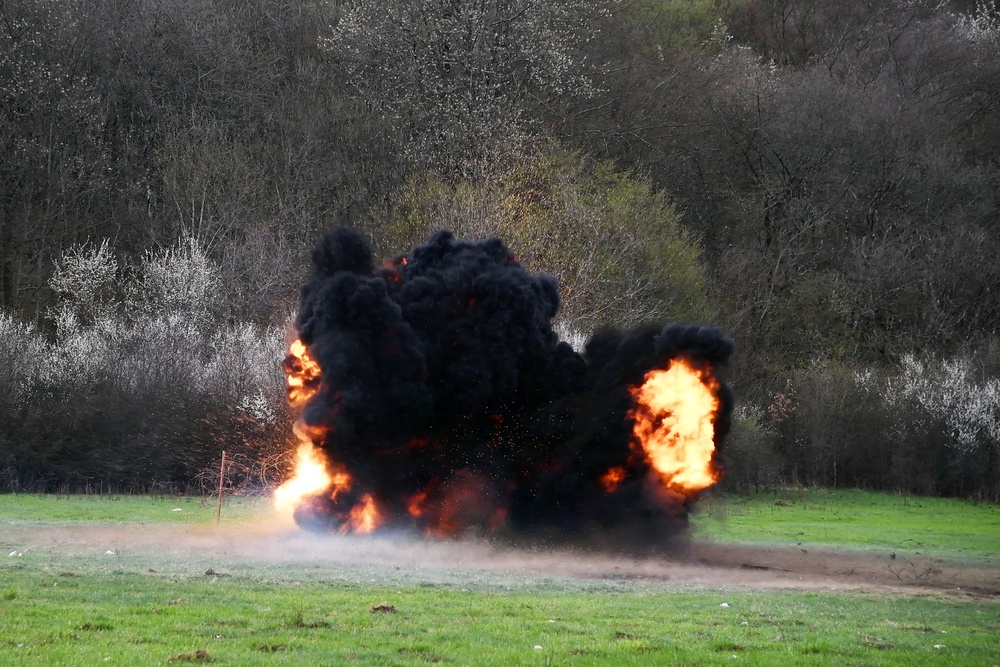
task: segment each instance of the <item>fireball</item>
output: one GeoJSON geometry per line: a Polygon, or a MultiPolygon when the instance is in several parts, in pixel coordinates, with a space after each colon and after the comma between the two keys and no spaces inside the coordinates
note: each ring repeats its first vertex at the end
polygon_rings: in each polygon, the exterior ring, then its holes
{"type": "Polygon", "coordinates": [[[689,496],[718,482],[719,474],[714,464],[715,444],[715,422],[720,410],[719,392],[720,384],[708,368],[696,366],[684,358],[675,358],[665,370],[653,370],[646,374],[643,384],[631,390],[637,404],[631,415],[634,422],[633,435],[648,460],[668,488],[689,496]]]}
{"type": "Polygon", "coordinates": [[[321,452],[314,447],[311,442],[304,442],[299,445],[296,455],[295,474],[275,490],[273,499],[275,508],[279,513],[290,516],[303,498],[321,493],[333,485],[334,478],[326,471],[326,462],[321,452]]]}
{"type": "MultiPolygon", "coordinates": [[[[275,490],[273,498],[274,507],[278,513],[290,517],[294,516],[295,510],[309,498],[324,497],[336,502],[338,494],[351,490],[352,476],[331,460],[313,443],[321,443],[327,438],[328,427],[309,424],[299,418],[292,430],[301,443],[297,449],[293,476],[275,490]]],[[[288,398],[292,405],[303,404],[316,393],[321,377],[320,367],[309,355],[307,347],[298,339],[291,344],[288,355],[283,365],[287,375],[288,398]]],[[[349,510],[346,520],[341,527],[340,532],[368,533],[373,531],[382,520],[373,497],[366,493],[357,504],[349,510]]]]}

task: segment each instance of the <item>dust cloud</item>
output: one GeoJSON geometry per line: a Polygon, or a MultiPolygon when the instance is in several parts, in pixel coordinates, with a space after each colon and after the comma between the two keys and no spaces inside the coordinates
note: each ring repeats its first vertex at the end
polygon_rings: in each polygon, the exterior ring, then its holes
{"type": "Polygon", "coordinates": [[[13,524],[5,528],[4,543],[28,554],[44,552],[57,568],[88,562],[146,571],[201,574],[206,566],[236,576],[262,576],[289,579],[306,576],[389,584],[443,583],[453,585],[533,587],[540,584],[574,587],[638,583],[683,588],[731,588],[769,590],[853,590],[1000,598],[1000,570],[991,564],[947,562],[914,555],[892,555],[868,552],[722,544],[690,539],[663,553],[628,553],[581,546],[509,543],[493,538],[470,537],[434,541],[407,534],[348,536],[308,533],[276,517],[249,524],[213,526],[13,524]]]}

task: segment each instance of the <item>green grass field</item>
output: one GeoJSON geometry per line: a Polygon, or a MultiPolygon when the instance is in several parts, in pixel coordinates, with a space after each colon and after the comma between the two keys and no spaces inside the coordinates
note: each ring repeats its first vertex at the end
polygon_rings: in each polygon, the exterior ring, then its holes
{"type": "MultiPolygon", "coordinates": [[[[215,505],[209,500],[166,498],[68,498],[0,495],[0,665],[302,664],[430,665],[1000,665],[1000,604],[994,599],[956,599],[933,594],[905,595],[883,590],[840,592],[773,590],[612,578],[537,577],[515,573],[481,573],[474,562],[447,576],[382,564],[297,560],[293,553],[279,562],[233,555],[220,568],[220,553],[176,550],[168,538],[158,548],[128,543],[130,531],[161,531],[170,536],[191,534],[200,539],[214,534],[215,505]],[[122,530],[122,542],[106,552],[80,546],[60,530],[113,535],[122,530]]],[[[809,529],[818,531],[811,543],[846,544],[855,549],[883,549],[889,543],[885,531],[864,528],[864,507],[872,507],[872,519],[904,534],[922,532],[925,544],[934,544],[961,557],[985,558],[997,544],[996,507],[868,494],[810,492],[801,497],[713,498],[696,518],[697,531],[714,539],[796,544],[809,529]],[[954,511],[967,520],[958,522],[925,521],[924,516],[954,511]],[[841,516],[850,517],[859,530],[830,526],[841,516]],[[979,535],[971,551],[961,546],[967,537],[979,535]],[[771,506],[782,521],[769,522],[771,506]]],[[[222,514],[228,537],[267,511],[264,502],[228,501],[222,514]]]]}
{"type": "MultiPolygon", "coordinates": [[[[0,495],[0,522],[36,522],[40,523],[89,522],[112,524],[160,523],[173,524],[210,524],[216,521],[216,499],[194,497],[106,495],[73,496],[28,494],[0,495]]],[[[227,522],[251,520],[269,507],[266,499],[225,498],[223,516],[227,522]]]]}
{"type": "Polygon", "coordinates": [[[1000,562],[1000,505],[945,498],[912,497],[852,490],[807,490],[809,491],[768,492],[746,496],[726,496],[706,498],[698,504],[694,520],[695,534],[703,538],[727,542],[824,545],[872,550],[928,553],[941,558],[990,559],[995,563],[1000,562]]]}

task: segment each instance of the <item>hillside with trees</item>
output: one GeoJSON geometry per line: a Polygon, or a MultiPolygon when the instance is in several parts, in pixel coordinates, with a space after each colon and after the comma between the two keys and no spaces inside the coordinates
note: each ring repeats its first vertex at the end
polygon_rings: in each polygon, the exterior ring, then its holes
{"type": "Polygon", "coordinates": [[[385,0],[0,0],[0,483],[3,489],[192,489],[205,481],[223,448],[234,456],[233,483],[260,487],[281,478],[293,447],[280,367],[312,248],[330,228],[349,224],[385,258],[406,251],[440,227],[474,239],[500,235],[528,268],[557,276],[563,301],[558,327],[568,338],[582,338],[603,325],[629,327],[650,321],[704,322],[723,328],[739,345],[730,377],[739,402],[724,457],[730,489],[807,483],[1000,500],[1000,12],[992,2],[909,0],[385,0]]]}

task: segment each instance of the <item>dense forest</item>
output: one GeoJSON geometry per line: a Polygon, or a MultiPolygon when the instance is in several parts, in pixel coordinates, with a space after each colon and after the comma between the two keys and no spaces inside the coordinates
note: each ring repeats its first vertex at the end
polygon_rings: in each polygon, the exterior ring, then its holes
{"type": "Polygon", "coordinates": [[[440,227],[472,239],[500,235],[528,268],[558,277],[563,302],[558,329],[571,342],[606,324],[629,327],[648,321],[704,322],[719,326],[738,342],[737,360],[728,372],[739,401],[724,455],[729,488],[814,484],[1000,499],[1000,13],[992,2],[919,0],[153,0],[0,0],[0,485],[4,489],[192,489],[212,475],[222,449],[233,455],[230,483],[266,487],[285,473],[292,438],[280,367],[312,248],[329,228],[347,224],[366,236],[381,257],[405,252],[440,227]]]}

